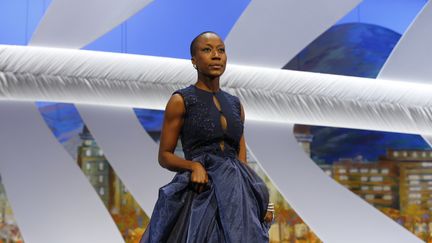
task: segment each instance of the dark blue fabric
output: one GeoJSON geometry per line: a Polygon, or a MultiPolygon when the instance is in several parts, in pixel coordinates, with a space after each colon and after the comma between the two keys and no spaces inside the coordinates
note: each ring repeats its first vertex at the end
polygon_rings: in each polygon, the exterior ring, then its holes
{"type": "MultiPolygon", "coordinates": [[[[192,85],[188,87],[174,92],[182,95],[185,105],[186,112],[183,125],[180,136],[186,159],[190,160],[198,155],[208,151],[204,150],[211,148],[206,145],[215,145],[222,141],[234,148],[238,152],[240,139],[243,133],[243,124],[241,120],[241,112],[240,103],[238,98],[221,90],[219,92],[213,93],[199,89],[196,86],[192,85]],[[215,95],[220,104],[223,116],[227,119],[227,127],[226,131],[223,130],[220,121],[221,114],[214,104],[213,99],[213,95],[215,95]]],[[[220,147],[216,145],[216,150],[220,147]]]]}
{"type": "Polygon", "coordinates": [[[159,190],[159,197],[154,209],[149,225],[141,241],[146,243],[173,242],[202,243],[214,242],[241,243],[259,243],[268,242],[268,224],[263,222],[268,203],[268,191],[264,182],[248,166],[237,159],[239,144],[243,131],[243,125],[240,118],[240,104],[237,98],[223,91],[215,94],[221,105],[222,111],[227,120],[228,126],[225,133],[220,124],[220,113],[214,106],[212,93],[191,86],[176,92],[182,95],[185,101],[186,111],[181,137],[186,159],[200,162],[206,168],[209,178],[209,182],[205,190],[199,194],[195,192],[190,183],[190,172],[186,171],[177,173],[171,182],[159,190]],[[222,138],[226,146],[221,150],[219,143],[222,138]]]}

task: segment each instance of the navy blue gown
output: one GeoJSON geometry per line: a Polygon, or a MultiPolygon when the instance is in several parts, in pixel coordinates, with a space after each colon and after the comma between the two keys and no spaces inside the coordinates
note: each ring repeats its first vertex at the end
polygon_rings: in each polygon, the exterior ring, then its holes
{"type": "Polygon", "coordinates": [[[268,224],[263,221],[268,203],[268,191],[264,183],[253,170],[238,160],[239,143],[243,132],[243,124],[241,120],[241,109],[239,99],[221,90],[214,93],[203,90],[193,85],[175,92],[183,97],[185,105],[185,113],[183,126],[180,135],[184,153],[186,159],[200,162],[208,172],[209,182],[205,190],[200,193],[196,192],[190,182],[190,171],[178,172],[170,183],[160,188],[158,198],[149,224],[142,238],[140,243],[158,243],[162,242],[189,243],[255,243],[268,242],[268,224]],[[226,118],[226,127],[222,127],[221,116],[226,118]],[[219,103],[220,107],[215,106],[214,95],[219,103]],[[222,140],[224,147],[220,146],[222,140]]]}

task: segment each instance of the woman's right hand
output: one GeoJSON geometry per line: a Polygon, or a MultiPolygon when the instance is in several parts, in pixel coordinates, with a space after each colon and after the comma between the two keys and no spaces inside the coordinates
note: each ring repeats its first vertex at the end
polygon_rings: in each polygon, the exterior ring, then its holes
{"type": "Polygon", "coordinates": [[[202,192],[205,188],[208,182],[208,176],[206,171],[202,164],[198,162],[193,161],[191,176],[191,182],[198,193],[202,192]]]}

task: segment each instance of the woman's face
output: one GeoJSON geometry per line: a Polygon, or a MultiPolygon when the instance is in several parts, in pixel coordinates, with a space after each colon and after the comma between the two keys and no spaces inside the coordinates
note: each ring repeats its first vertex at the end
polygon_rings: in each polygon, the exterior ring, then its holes
{"type": "Polygon", "coordinates": [[[197,69],[199,73],[211,78],[219,77],[224,73],[226,64],[227,58],[225,51],[225,47],[223,41],[216,35],[212,33],[206,33],[200,37],[196,42],[194,47],[195,53],[192,59],[192,63],[196,65],[196,69],[197,69]]]}

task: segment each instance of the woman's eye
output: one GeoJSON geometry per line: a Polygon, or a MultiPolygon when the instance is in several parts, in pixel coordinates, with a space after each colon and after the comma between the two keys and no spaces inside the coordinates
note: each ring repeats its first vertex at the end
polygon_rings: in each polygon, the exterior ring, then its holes
{"type": "Polygon", "coordinates": [[[211,50],[211,49],[207,47],[208,48],[203,48],[202,51],[206,52],[210,52],[211,50]]]}
{"type": "Polygon", "coordinates": [[[217,50],[221,53],[225,53],[225,48],[220,48],[217,50]]]}

